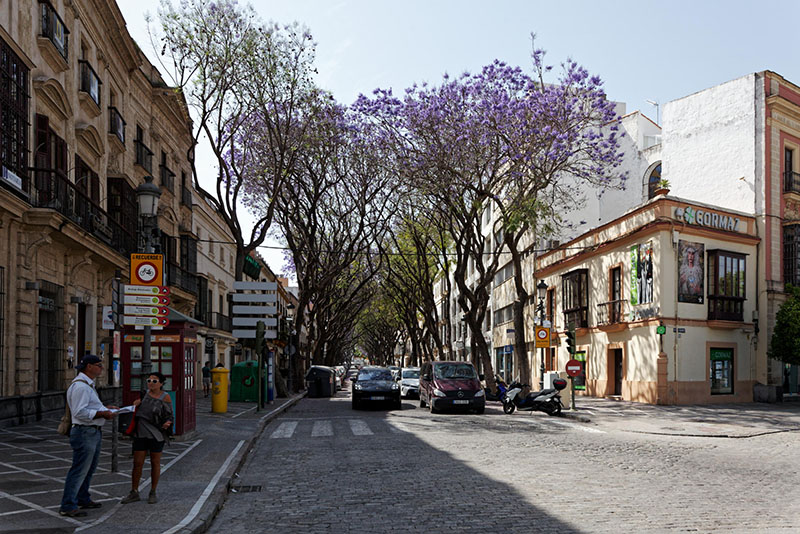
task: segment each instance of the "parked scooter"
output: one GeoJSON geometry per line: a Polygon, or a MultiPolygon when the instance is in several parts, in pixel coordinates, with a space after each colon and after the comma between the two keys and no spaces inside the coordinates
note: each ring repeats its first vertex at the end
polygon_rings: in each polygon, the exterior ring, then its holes
{"type": "Polygon", "coordinates": [[[520,394],[524,388],[530,386],[522,384],[516,381],[511,383],[503,401],[503,409],[505,414],[513,414],[515,410],[526,411],[541,411],[546,413],[551,416],[555,416],[560,414],[563,406],[559,392],[565,388],[567,384],[566,380],[560,378],[553,380],[553,388],[545,389],[536,392],[532,392],[523,398],[520,394]]]}
{"type": "Polygon", "coordinates": [[[485,396],[486,400],[493,401],[500,401],[502,402],[508,390],[508,387],[504,381],[499,375],[495,374],[495,381],[498,388],[496,392],[491,391],[488,387],[485,390],[485,396]]]}

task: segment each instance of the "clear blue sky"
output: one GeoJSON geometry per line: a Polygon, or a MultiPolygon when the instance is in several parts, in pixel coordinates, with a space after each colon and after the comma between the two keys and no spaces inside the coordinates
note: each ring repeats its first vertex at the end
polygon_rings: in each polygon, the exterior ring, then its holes
{"type": "MultiPolygon", "coordinates": [[[[797,33],[792,25],[800,19],[800,0],[777,0],[767,3],[739,0],[602,1],[574,0],[548,2],[513,0],[403,0],[252,0],[252,4],[264,19],[285,23],[296,21],[306,24],[318,43],[316,64],[319,71],[318,83],[343,103],[351,103],[359,93],[370,93],[375,87],[393,88],[397,94],[416,81],[437,82],[443,73],[458,74],[466,70],[475,71],[496,58],[524,67],[530,66],[530,33],[537,33],[537,46],[547,50],[549,63],[558,64],[569,56],[603,79],[610,99],[626,103],[628,112],[639,109],[655,120],[657,112],[644,100],[655,100],[661,104],[755,71],[771,70],[800,85],[800,60],[797,33]]],[[[130,31],[145,52],[153,57],[145,29],[144,12],[155,15],[161,0],[118,0],[130,31]]],[[[274,269],[280,271],[282,266],[278,256],[262,250],[274,269]]]]}

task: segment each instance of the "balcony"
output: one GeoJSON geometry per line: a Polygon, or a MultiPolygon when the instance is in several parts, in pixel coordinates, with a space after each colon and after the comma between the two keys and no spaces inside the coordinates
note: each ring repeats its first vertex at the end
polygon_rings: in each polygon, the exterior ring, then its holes
{"type": "Polygon", "coordinates": [[[745,299],[741,297],[733,297],[708,295],[708,321],[735,321],[740,322],[744,321],[743,306],[745,299]]]}
{"type": "Polygon", "coordinates": [[[62,71],[67,69],[68,65],[69,39],[69,31],[51,3],[47,0],[39,0],[40,4],[41,21],[42,27],[41,37],[39,44],[44,56],[56,70],[62,71]]]}
{"type": "Polygon", "coordinates": [[[792,171],[786,171],[784,174],[784,191],[788,193],[795,193],[800,194],[800,173],[792,171]]]}
{"type": "Polygon", "coordinates": [[[186,291],[196,296],[198,292],[198,276],[184,269],[180,266],[173,263],[167,263],[166,268],[168,285],[177,287],[186,291]]]}
{"type": "Polygon", "coordinates": [[[185,205],[191,207],[192,205],[192,194],[190,188],[183,186],[181,193],[181,202],[185,205]]]}
{"type": "Polygon", "coordinates": [[[167,167],[163,165],[159,165],[160,179],[160,184],[164,187],[171,192],[174,192],[174,180],[175,174],[167,167]]]}
{"type": "Polygon", "coordinates": [[[137,139],[134,143],[135,147],[135,164],[140,166],[149,173],[152,173],[152,163],[153,153],[141,140],[137,139]]]}
{"type": "Polygon", "coordinates": [[[88,62],[84,60],[79,60],[80,77],[80,91],[89,97],[96,107],[96,111],[95,116],[100,113],[101,92],[100,87],[102,83],[97,75],[88,62]]]}
{"type": "Polygon", "coordinates": [[[125,143],[125,129],[126,123],[117,108],[113,107],[109,107],[109,134],[121,143],[123,150],[125,143]]]}
{"type": "Polygon", "coordinates": [[[31,202],[34,207],[53,209],[60,213],[77,225],[111,247],[122,255],[127,255],[136,251],[136,238],[117,222],[113,219],[98,205],[93,202],[84,192],[79,189],[60,171],[49,169],[37,169],[33,168],[35,184],[31,196],[31,202]]]}
{"type": "Polygon", "coordinates": [[[627,300],[622,299],[619,299],[597,304],[597,324],[602,330],[609,331],[621,330],[625,328],[625,324],[627,319],[625,309],[627,300]]]}
{"type": "Polygon", "coordinates": [[[232,332],[231,321],[230,317],[217,312],[207,312],[205,319],[205,324],[209,327],[218,330],[232,332]]]}

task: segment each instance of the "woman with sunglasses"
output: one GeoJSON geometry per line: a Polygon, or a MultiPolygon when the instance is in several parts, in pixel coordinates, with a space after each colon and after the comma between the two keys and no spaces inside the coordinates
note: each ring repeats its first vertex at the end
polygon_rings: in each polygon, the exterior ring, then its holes
{"type": "Polygon", "coordinates": [[[132,488],[130,493],[122,499],[121,504],[126,504],[140,500],[138,489],[146,454],[150,452],[151,474],[151,487],[148,499],[148,504],[155,504],[157,500],[156,491],[159,480],[161,466],[160,462],[163,449],[167,437],[166,430],[172,425],[173,417],[171,400],[168,394],[162,390],[166,377],[158,372],[151,372],[146,381],[148,392],[143,399],[134,401],[133,405],[137,407],[135,415],[135,428],[132,434],[134,458],[132,476],[132,488]]]}

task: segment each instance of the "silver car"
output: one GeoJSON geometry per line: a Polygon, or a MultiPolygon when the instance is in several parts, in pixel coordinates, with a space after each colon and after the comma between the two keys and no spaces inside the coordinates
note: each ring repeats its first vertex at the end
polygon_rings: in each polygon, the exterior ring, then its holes
{"type": "Polygon", "coordinates": [[[399,380],[401,392],[401,398],[415,397],[419,397],[419,380],[420,368],[416,367],[409,367],[407,368],[403,368],[400,373],[399,380]]]}

